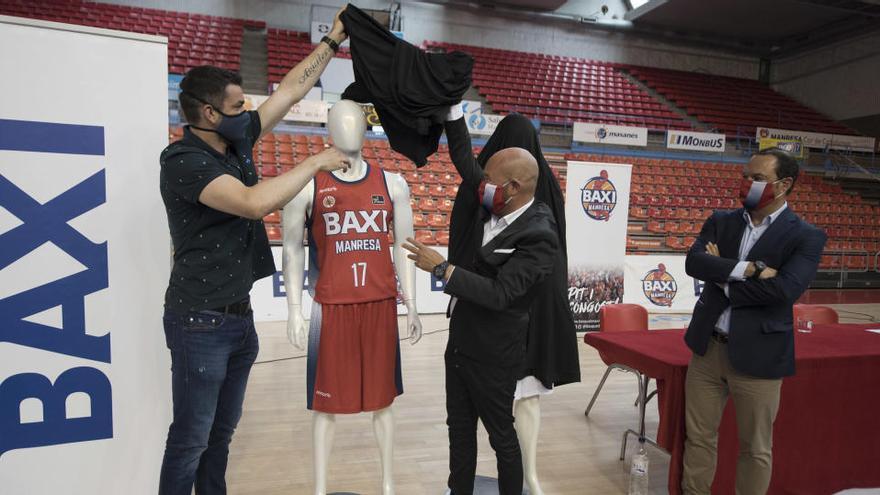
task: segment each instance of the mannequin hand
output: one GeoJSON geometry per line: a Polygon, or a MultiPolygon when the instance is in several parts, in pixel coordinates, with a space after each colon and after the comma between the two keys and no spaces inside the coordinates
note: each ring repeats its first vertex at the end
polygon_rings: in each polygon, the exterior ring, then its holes
{"type": "Polygon", "coordinates": [[[350,162],[348,157],[338,150],[334,148],[328,148],[320,153],[312,156],[307,159],[311,161],[314,166],[321,170],[329,172],[340,169],[347,170],[350,165],[350,162]]]}
{"type": "Polygon", "coordinates": [[[422,325],[414,302],[411,301],[406,302],[407,312],[407,329],[411,345],[415,345],[422,337],[422,325]]]}
{"type": "Polygon", "coordinates": [[[344,30],[344,26],[340,18],[341,13],[345,10],[345,6],[344,8],[339,9],[335,15],[332,27],[330,33],[328,33],[328,37],[340,44],[344,42],[347,38],[347,35],[344,30]]]}
{"type": "Polygon", "coordinates": [[[446,121],[454,121],[464,117],[462,103],[460,102],[456,104],[449,107],[448,113],[446,117],[446,121]]]}
{"type": "Polygon", "coordinates": [[[305,326],[305,321],[302,314],[296,306],[297,309],[291,309],[288,319],[287,328],[287,335],[290,343],[300,350],[305,350],[306,333],[305,326]]]}

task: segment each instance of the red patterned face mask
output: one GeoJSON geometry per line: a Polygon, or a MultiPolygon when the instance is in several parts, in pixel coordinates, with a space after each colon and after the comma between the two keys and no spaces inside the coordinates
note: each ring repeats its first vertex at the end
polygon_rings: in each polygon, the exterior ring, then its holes
{"type": "Polygon", "coordinates": [[[481,181],[478,190],[478,198],[486,211],[496,216],[500,216],[500,213],[507,204],[513,198],[504,199],[503,194],[503,188],[510,183],[510,180],[499,186],[490,183],[485,179],[481,181]]]}
{"type": "Polygon", "coordinates": [[[771,203],[777,198],[774,194],[772,185],[780,181],[769,182],[755,181],[742,177],[740,187],[740,199],[744,207],[750,211],[759,210],[765,207],[771,203]]]}

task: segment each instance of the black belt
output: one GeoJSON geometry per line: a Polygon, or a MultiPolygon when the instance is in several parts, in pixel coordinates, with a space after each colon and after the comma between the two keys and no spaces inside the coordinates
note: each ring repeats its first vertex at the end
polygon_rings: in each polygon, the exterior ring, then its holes
{"type": "Polygon", "coordinates": [[[251,311],[250,298],[248,297],[237,302],[224,306],[210,309],[210,311],[214,311],[219,313],[228,314],[245,315],[251,311]]]}
{"type": "Polygon", "coordinates": [[[729,338],[728,334],[722,333],[717,331],[713,331],[712,336],[713,339],[723,344],[727,344],[729,339],[729,338]]]}

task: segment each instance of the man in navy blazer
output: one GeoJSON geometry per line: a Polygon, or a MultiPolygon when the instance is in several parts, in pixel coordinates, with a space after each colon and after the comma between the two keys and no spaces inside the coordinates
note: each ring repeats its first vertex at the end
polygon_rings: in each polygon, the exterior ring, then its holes
{"type": "Polygon", "coordinates": [[[727,397],[731,397],[735,404],[740,450],[737,464],[736,493],[740,495],[758,495],[766,493],[771,477],[773,425],[778,409],[782,378],[795,373],[792,307],[815,277],[826,239],[824,232],[799,218],[787,205],[786,198],[794,186],[799,170],[797,161],[784,151],[772,148],[757,153],[744,168],[739,194],[745,208],[732,211],[716,211],[704,224],[699,236],[687,254],[686,272],[706,284],[696,306],[684,340],[693,352],[686,379],[686,438],[682,487],[684,494],[709,494],[715,473],[717,432],[727,397]]]}

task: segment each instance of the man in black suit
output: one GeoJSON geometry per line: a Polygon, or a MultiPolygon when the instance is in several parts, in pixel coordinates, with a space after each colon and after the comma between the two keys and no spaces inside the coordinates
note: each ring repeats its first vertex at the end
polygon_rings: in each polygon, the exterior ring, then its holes
{"type": "Polygon", "coordinates": [[[682,489],[685,494],[709,494],[715,471],[717,431],[728,394],[735,403],[740,450],[737,466],[736,494],[757,495],[766,493],[771,477],[773,424],[778,410],[782,378],[794,374],[794,345],[792,306],[807,288],[815,276],[826,239],[825,233],[802,220],[788,206],[786,200],[798,176],[798,164],[790,155],[779,149],[773,148],[756,153],[744,169],[739,195],[745,208],[729,212],[717,211],[703,225],[700,235],[688,252],[685,271],[690,275],[707,283],[696,305],[685,339],[693,353],[686,379],[686,438],[682,489]]]}
{"type": "Polygon", "coordinates": [[[546,204],[533,200],[539,167],[530,152],[520,148],[506,148],[493,154],[484,171],[478,168],[463,181],[462,187],[470,187],[483,205],[472,212],[479,244],[473,263],[467,268],[450,265],[439,253],[412,239],[405,246],[418,267],[446,280],[445,292],[453,296],[450,306],[450,334],[445,355],[446,366],[447,418],[450,442],[450,474],[448,484],[453,495],[471,495],[473,490],[477,453],[477,419],[482,421],[489,435],[490,442],[496,453],[500,495],[521,495],[523,484],[523,466],[512,413],[515,386],[526,351],[526,336],[529,325],[529,308],[536,295],[539,283],[552,273],[558,247],[558,240],[551,211],[546,204]]]}

